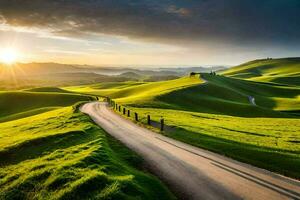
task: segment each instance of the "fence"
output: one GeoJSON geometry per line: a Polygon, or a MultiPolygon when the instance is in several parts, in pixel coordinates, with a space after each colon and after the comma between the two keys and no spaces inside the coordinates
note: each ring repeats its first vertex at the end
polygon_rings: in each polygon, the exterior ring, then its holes
{"type": "MultiPolygon", "coordinates": [[[[115,110],[121,113],[125,116],[127,115],[127,117],[131,117],[131,110],[114,102],[114,101],[107,97],[106,100],[111,107],[115,110]]],[[[152,126],[158,128],[160,128],[160,131],[164,131],[165,125],[163,116],[158,123],[154,121],[151,120],[151,116],[149,115],[147,115],[147,125],[152,126]],[[155,125],[159,124],[159,127],[155,126],[155,125]]],[[[137,122],[141,122],[141,118],[142,119],[137,112],[134,112],[134,120],[137,122]]]]}

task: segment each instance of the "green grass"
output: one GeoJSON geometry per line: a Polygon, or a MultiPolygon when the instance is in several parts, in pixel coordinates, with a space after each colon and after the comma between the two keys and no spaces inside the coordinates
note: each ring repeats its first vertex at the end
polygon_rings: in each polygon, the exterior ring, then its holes
{"type": "Polygon", "coordinates": [[[250,117],[292,117],[287,114],[275,111],[287,111],[291,112],[300,110],[300,88],[292,86],[286,86],[243,80],[221,76],[212,76],[207,74],[200,75],[208,82],[203,85],[203,81],[197,77],[185,77],[175,80],[150,83],[131,82],[121,83],[117,83],[101,84],[85,86],[78,86],[66,88],[70,91],[103,96],[109,96],[119,103],[134,106],[173,109],[177,110],[194,111],[205,113],[250,117]],[[254,106],[249,103],[248,96],[253,96],[258,106],[254,106]]]}
{"type": "MultiPolygon", "coordinates": [[[[202,74],[202,77],[206,79],[208,83],[174,91],[164,95],[157,96],[153,102],[151,102],[154,107],[191,111],[195,111],[204,113],[221,114],[236,116],[253,117],[287,117],[286,115],[273,110],[296,110],[300,109],[300,102],[298,97],[300,94],[300,89],[284,86],[277,86],[230,78],[222,76],[211,76],[207,74],[202,74]],[[254,106],[249,103],[248,95],[255,97],[255,101],[258,106],[254,106]]],[[[147,102],[143,104],[147,106],[147,102]]]]}
{"type": "Polygon", "coordinates": [[[279,59],[268,59],[256,60],[249,62],[243,64],[229,69],[221,73],[224,75],[233,77],[246,79],[263,82],[271,82],[288,85],[293,85],[300,86],[300,58],[283,58],[279,59]]]}
{"type": "Polygon", "coordinates": [[[156,178],[140,170],[142,160],[118,142],[110,137],[101,129],[97,126],[93,124],[89,118],[83,114],[74,111],[73,107],[65,107],[37,115],[0,124],[0,199],[172,199],[174,198],[162,183],[156,178]]]}
{"type": "Polygon", "coordinates": [[[57,93],[70,93],[70,91],[64,90],[60,88],[56,87],[36,87],[38,88],[33,88],[24,90],[24,91],[33,92],[49,92],[54,93],[52,92],[57,93]]]}
{"type": "MultiPolygon", "coordinates": [[[[243,100],[248,102],[249,105],[247,96],[251,95],[251,96],[255,97],[255,102],[259,107],[274,110],[281,111],[285,111],[300,110],[300,103],[299,99],[300,95],[300,88],[293,86],[286,86],[276,85],[268,83],[263,83],[233,78],[222,76],[211,76],[207,74],[203,74],[204,78],[208,80],[209,84],[213,84],[218,86],[222,88],[223,93],[217,97],[222,98],[227,98],[228,95],[239,94],[243,96],[243,100]]],[[[210,93],[221,93],[220,89],[215,91],[214,87],[208,89],[213,92],[210,93]]],[[[234,101],[243,102],[234,98],[234,101]]]]}
{"type": "Polygon", "coordinates": [[[300,110],[299,98],[300,90],[297,86],[276,84],[267,82],[258,82],[222,76],[212,76],[208,74],[200,74],[207,82],[203,84],[203,80],[197,81],[198,77],[191,78],[185,77],[174,81],[166,88],[166,81],[153,83],[145,83],[137,85],[131,84],[126,87],[127,83],[104,85],[98,84],[97,87],[89,86],[68,88],[72,90],[90,94],[107,95],[119,104],[124,105],[134,112],[138,112],[142,122],[146,124],[146,117],[148,113],[157,122],[162,115],[167,125],[174,128],[168,128],[163,134],[178,140],[219,153],[250,164],[299,179],[300,157],[300,121],[299,116],[289,114],[300,110]],[[258,106],[251,105],[248,98],[250,95],[254,97],[258,106]],[[184,82],[183,88],[176,84],[184,82]]]}
{"type": "Polygon", "coordinates": [[[126,107],[132,111],[139,113],[140,122],[146,124],[146,116],[150,115],[152,120],[159,122],[160,117],[163,116],[165,120],[165,124],[169,127],[162,134],[175,139],[222,154],[247,163],[295,178],[300,179],[300,134],[300,118],[271,118],[267,117],[251,118],[212,114],[166,109],[148,108],[126,107]]]}
{"type": "Polygon", "coordinates": [[[156,82],[132,82],[101,84],[96,85],[80,86],[68,87],[64,89],[76,92],[90,94],[102,96],[108,96],[114,99],[120,103],[135,103],[148,101],[151,102],[156,96],[165,94],[175,90],[201,84],[203,81],[197,77],[191,78],[187,77],[183,77],[183,78],[172,80],[156,82]]]}
{"type": "Polygon", "coordinates": [[[53,110],[61,108],[62,107],[43,107],[45,108],[40,108],[29,110],[30,111],[21,112],[14,114],[9,115],[5,117],[1,117],[0,119],[0,123],[3,122],[5,122],[19,119],[28,117],[39,114],[53,110]]]}
{"type": "Polygon", "coordinates": [[[92,97],[85,95],[69,94],[50,92],[36,92],[14,91],[4,92],[0,92],[0,122],[22,118],[41,113],[59,107],[69,106],[79,101],[86,101],[91,99],[92,97]]]}

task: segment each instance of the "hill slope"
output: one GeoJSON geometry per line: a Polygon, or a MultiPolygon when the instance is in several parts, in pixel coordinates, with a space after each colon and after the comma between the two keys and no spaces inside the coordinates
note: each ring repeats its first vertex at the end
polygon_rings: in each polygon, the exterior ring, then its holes
{"type": "Polygon", "coordinates": [[[54,109],[58,107],[69,106],[79,101],[88,101],[92,97],[84,95],[70,94],[42,92],[36,92],[14,91],[10,92],[0,92],[0,122],[26,117],[37,114],[54,109]]]}
{"type": "Polygon", "coordinates": [[[116,199],[175,199],[169,191],[158,179],[146,173],[139,169],[142,162],[141,158],[136,155],[109,136],[100,128],[92,123],[88,117],[81,113],[76,112],[70,107],[66,107],[56,110],[30,117],[0,124],[0,199],[116,199]]]}
{"type": "Polygon", "coordinates": [[[207,82],[207,83],[171,92],[167,94],[158,96],[155,99],[160,106],[164,105],[168,108],[191,111],[195,111],[204,113],[223,114],[235,116],[255,117],[262,116],[275,117],[282,116],[282,114],[272,110],[291,111],[300,109],[300,100],[297,95],[300,95],[300,89],[283,86],[277,86],[249,81],[247,81],[220,76],[211,76],[207,74],[202,74],[202,76],[207,82]],[[258,106],[253,106],[249,101],[249,96],[254,97],[255,101],[258,106]]]}
{"type": "Polygon", "coordinates": [[[205,82],[197,77],[185,77],[170,81],[164,81],[151,83],[139,82],[111,83],[106,83],[86,86],[70,87],[65,89],[78,92],[112,97],[117,103],[137,106],[163,108],[219,114],[238,116],[256,117],[261,116],[275,117],[285,115],[272,110],[289,111],[296,111],[300,110],[300,100],[298,96],[300,95],[300,89],[293,87],[276,85],[236,79],[222,76],[212,76],[208,74],[202,74],[202,76],[207,82],[205,82]],[[249,96],[255,97],[255,101],[258,106],[253,106],[249,101],[249,96]]]}
{"type": "Polygon", "coordinates": [[[256,81],[267,82],[272,82],[280,84],[291,85],[295,85],[300,86],[300,58],[283,58],[279,59],[268,59],[256,60],[245,63],[222,72],[222,74],[227,76],[252,80],[256,81]]]}
{"type": "Polygon", "coordinates": [[[52,92],[57,93],[71,93],[70,91],[64,90],[60,88],[56,87],[35,87],[37,88],[33,88],[24,90],[24,91],[31,92],[49,92],[54,93],[52,92]]]}
{"type": "Polygon", "coordinates": [[[150,101],[157,96],[168,93],[175,90],[186,88],[203,83],[204,82],[197,77],[188,78],[190,77],[184,77],[178,79],[165,81],[155,82],[134,82],[112,83],[105,83],[94,85],[84,86],[66,87],[65,89],[70,91],[103,96],[109,96],[114,99],[120,103],[134,103],[141,102],[150,101]]]}

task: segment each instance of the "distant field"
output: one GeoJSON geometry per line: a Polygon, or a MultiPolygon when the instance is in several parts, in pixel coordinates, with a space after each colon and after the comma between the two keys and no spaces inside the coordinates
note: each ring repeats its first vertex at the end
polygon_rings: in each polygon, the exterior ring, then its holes
{"type": "Polygon", "coordinates": [[[163,133],[168,136],[196,146],[208,149],[260,167],[293,177],[300,178],[300,159],[299,155],[300,147],[300,116],[290,114],[300,109],[299,99],[300,89],[294,86],[255,82],[222,76],[212,76],[208,74],[202,74],[201,77],[187,77],[170,81],[157,82],[153,85],[149,83],[131,83],[116,84],[112,83],[103,85],[66,88],[71,90],[112,97],[119,104],[123,105],[140,114],[141,120],[145,122],[147,113],[157,122],[162,115],[165,119],[166,124],[172,128],[163,133]],[[249,96],[255,97],[256,106],[252,105],[249,101],[249,96]],[[146,88],[151,86],[150,93],[146,88]],[[180,86],[176,83],[185,83],[180,86]]]}
{"type": "Polygon", "coordinates": [[[141,158],[110,137],[100,128],[92,123],[90,119],[76,109],[65,105],[82,100],[90,100],[89,96],[52,93],[48,91],[35,92],[5,92],[1,93],[0,103],[1,109],[8,113],[18,113],[10,116],[17,116],[17,121],[14,117],[6,118],[6,122],[0,123],[0,199],[174,199],[174,197],[168,190],[157,178],[143,171],[141,158]],[[22,109],[35,115],[25,115],[19,113],[22,109]],[[40,114],[35,110],[42,109],[44,113],[40,114]],[[55,111],[50,109],[55,105],[60,107],[55,107],[55,111]]]}
{"type": "Polygon", "coordinates": [[[249,62],[243,64],[229,69],[221,73],[224,75],[233,77],[246,79],[263,82],[271,82],[288,85],[293,85],[300,86],[300,58],[283,58],[279,59],[268,59],[256,60],[249,62]]]}

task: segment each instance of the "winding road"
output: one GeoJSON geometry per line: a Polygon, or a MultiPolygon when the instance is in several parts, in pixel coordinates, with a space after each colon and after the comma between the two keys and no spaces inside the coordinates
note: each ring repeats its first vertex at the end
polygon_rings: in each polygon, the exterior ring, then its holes
{"type": "Polygon", "coordinates": [[[262,200],[289,199],[300,199],[300,182],[295,180],[284,177],[222,156],[172,139],[153,132],[137,125],[129,120],[122,117],[117,114],[103,102],[93,102],[85,104],[81,107],[81,111],[87,114],[100,126],[107,132],[144,158],[147,167],[171,188],[181,199],[210,199],[214,200],[219,199],[258,199],[262,200]]]}

